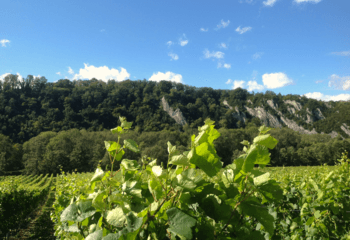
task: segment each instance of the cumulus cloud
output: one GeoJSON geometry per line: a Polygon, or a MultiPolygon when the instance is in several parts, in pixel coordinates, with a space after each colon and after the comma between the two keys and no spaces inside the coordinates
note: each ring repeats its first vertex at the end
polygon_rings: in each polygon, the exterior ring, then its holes
{"type": "Polygon", "coordinates": [[[267,6],[271,7],[275,4],[277,0],[267,0],[262,3],[266,6],[267,6]]]}
{"type": "Polygon", "coordinates": [[[12,73],[6,73],[2,75],[0,75],[0,80],[2,80],[3,81],[6,76],[12,73]]]}
{"type": "Polygon", "coordinates": [[[241,80],[234,80],[232,89],[240,88],[244,88],[245,85],[245,81],[241,80]]]}
{"type": "Polygon", "coordinates": [[[246,32],[251,30],[253,28],[251,27],[247,27],[241,28],[240,26],[238,27],[237,27],[235,31],[239,33],[240,34],[242,34],[246,32]]]}
{"type": "Polygon", "coordinates": [[[261,52],[256,52],[258,53],[253,54],[252,58],[255,60],[256,60],[260,58],[261,58],[261,56],[265,53],[261,52]]]}
{"type": "Polygon", "coordinates": [[[229,25],[230,21],[228,19],[226,23],[224,20],[221,20],[221,23],[217,25],[217,28],[220,29],[221,28],[225,28],[229,25]]]}
{"type": "Polygon", "coordinates": [[[61,73],[60,72],[56,72],[57,75],[61,75],[61,73]]]}
{"type": "Polygon", "coordinates": [[[256,90],[261,91],[264,89],[264,86],[259,84],[255,81],[248,81],[247,86],[248,84],[248,89],[246,90],[251,91],[252,91],[256,90]]]}
{"type": "Polygon", "coordinates": [[[172,41],[168,41],[166,44],[169,46],[173,45],[174,43],[172,41]]]}
{"type": "Polygon", "coordinates": [[[318,80],[314,82],[317,84],[322,83],[324,81],[322,80],[318,80]]]}
{"type": "Polygon", "coordinates": [[[304,3],[305,1],[305,3],[309,2],[312,3],[318,3],[322,1],[320,0],[294,0],[294,2],[299,3],[304,3]]]}
{"type": "Polygon", "coordinates": [[[227,49],[227,44],[223,43],[220,43],[219,46],[220,48],[227,49]]]}
{"type": "Polygon", "coordinates": [[[350,51],[344,51],[340,52],[332,52],[331,54],[342,56],[350,56],[350,51]]]}
{"type": "Polygon", "coordinates": [[[208,27],[207,29],[203,28],[200,28],[200,31],[205,32],[209,31],[208,30],[208,27]]]}
{"type": "Polygon", "coordinates": [[[227,80],[225,84],[229,84],[233,82],[232,81],[231,79],[228,79],[228,82],[227,80]]]}
{"type": "Polygon", "coordinates": [[[219,61],[218,66],[218,68],[223,68],[230,69],[231,68],[231,64],[225,63],[220,63],[219,61]]]}
{"type": "Polygon", "coordinates": [[[104,66],[96,67],[92,65],[88,66],[90,65],[84,63],[84,68],[79,69],[79,73],[74,75],[74,79],[91,79],[93,78],[100,79],[106,82],[111,79],[113,79],[117,81],[122,81],[127,79],[131,76],[130,75],[125,68],[121,68],[121,70],[118,70],[114,68],[109,69],[107,66],[104,66]]]}
{"type": "Polygon", "coordinates": [[[179,59],[178,55],[173,53],[170,53],[167,55],[171,57],[171,60],[175,60],[175,61],[179,59]]]}
{"type": "MultiPolygon", "coordinates": [[[[6,76],[11,75],[11,73],[6,73],[2,75],[0,75],[0,80],[3,81],[4,80],[6,76]]],[[[23,81],[23,78],[21,74],[19,73],[15,74],[18,76],[18,80],[23,81]]]]}
{"type": "Polygon", "coordinates": [[[322,93],[318,92],[310,92],[303,95],[307,97],[307,98],[311,98],[324,101],[346,101],[350,100],[350,94],[346,94],[332,95],[326,95],[322,93]]]}
{"type": "Polygon", "coordinates": [[[0,40],[0,42],[2,47],[6,47],[6,44],[10,43],[10,40],[6,39],[4,39],[0,40]]]}
{"type": "Polygon", "coordinates": [[[287,75],[281,72],[277,72],[279,73],[271,73],[269,74],[267,73],[262,76],[262,79],[264,86],[270,89],[273,89],[283,87],[289,85],[293,83],[293,80],[289,78],[288,77],[287,75]]]}
{"type": "Polygon", "coordinates": [[[330,81],[328,82],[328,86],[330,87],[334,87],[335,89],[346,90],[350,90],[350,76],[347,76],[341,77],[335,74],[334,74],[330,76],[330,81]]]}
{"type": "Polygon", "coordinates": [[[182,35],[184,36],[179,39],[179,44],[182,46],[184,46],[188,44],[188,41],[185,34],[182,35]]]}
{"type": "Polygon", "coordinates": [[[149,81],[156,81],[158,82],[164,80],[171,81],[179,83],[182,83],[182,75],[180,74],[176,74],[172,72],[169,71],[165,73],[160,72],[156,73],[152,73],[154,74],[149,78],[149,81]]]}
{"type": "Polygon", "coordinates": [[[68,73],[70,74],[74,74],[74,72],[71,67],[68,67],[68,73]]]}
{"type": "Polygon", "coordinates": [[[224,53],[219,51],[208,52],[210,51],[207,49],[205,49],[203,53],[204,53],[204,58],[215,58],[219,59],[224,58],[224,53]]]}

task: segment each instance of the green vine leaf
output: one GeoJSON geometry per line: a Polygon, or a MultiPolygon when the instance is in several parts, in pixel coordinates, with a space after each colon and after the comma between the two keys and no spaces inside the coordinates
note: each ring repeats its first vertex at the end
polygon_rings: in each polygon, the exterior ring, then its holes
{"type": "Polygon", "coordinates": [[[192,232],[191,228],[196,225],[196,219],[188,215],[177,208],[174,207],[166,211],[167,217],[168,215],[169,226],[168,231],[173,233],[179,236],[180,238],[185,239],[192,239],[192,232]]]}
{"type": "Polygon", "coordinates": [[[136,142],[130,139],[126,139],[128,140],[124,140],[124,146],[128,149],[132,151],[137,153],[140,152],[140,151],[137,144],[136,143],[136,142]]]}

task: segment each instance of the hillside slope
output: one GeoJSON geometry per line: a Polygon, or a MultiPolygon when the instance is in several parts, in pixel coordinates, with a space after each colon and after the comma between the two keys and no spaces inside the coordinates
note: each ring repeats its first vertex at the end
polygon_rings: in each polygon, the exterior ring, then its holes
{"type": "Polygon", "coordinates": [[[45,131],[53,131],[57,132],[74,128],[92,131],[99,131],[113,128],[118,125],[118,116],[125,116],[128,121],[134,122],[135,130],[139,132],[145,131],[180,130],[201,126],[206,118],[210,118],[216,122],[217,129],[222,127],[234,129],[244,127],[252,123],[256,125],[263,124],[273,127],[280,127],[284,126],[305,134],[322,133],[329,134],[333,137],[340,135],[344,138],[350,137],[350,102],[324,102],[295,95],[288,95],[284,96],[270,92],[253,94],[241,88],[233,90],[215,90],[211,88],[199,88],[167,81],[156,82],[144,80],[117,82],[113,80],[107,83],[93,79],[87,81],[62,79],[54,83],[48,82],[44,77],[36,78],[30,75],[21,82],[17,79],[17,75],[9,75],[0,86],[0,133],[10,137],[14,142],[22,143],[45,131]]]}

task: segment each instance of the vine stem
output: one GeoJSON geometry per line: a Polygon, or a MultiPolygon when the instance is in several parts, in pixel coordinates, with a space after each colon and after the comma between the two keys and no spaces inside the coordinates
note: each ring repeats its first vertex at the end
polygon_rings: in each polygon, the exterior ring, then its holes
{"type": "Polygon", "coordinates": [[[234,215],[235,211],[239,205],[243,202],[250,196],[255,192],[253,191],[249,193],[247,193],[247,194],[243,199],[236,204],[233,210],[229,219],[223,228],[220,232],[219,235],[226,229],[231,220],[234,215]]]}

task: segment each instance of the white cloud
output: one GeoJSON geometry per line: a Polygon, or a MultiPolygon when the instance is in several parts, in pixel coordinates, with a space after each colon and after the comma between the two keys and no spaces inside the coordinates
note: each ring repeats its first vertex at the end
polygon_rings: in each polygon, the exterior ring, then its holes
{"type": "Polygon", "coordinates": [[[179,83],[182,83],[182,75],[180,74],[176,74],[172,72],[169,71],[165,73],[160,72],[156,73],[152,73],[154,74],[149,78],[149,81],[156,81],[158,82],[164,80],[171,81],[179,83]]]}
{"type": "Polygon", "coordinates": [[[214,51],[210,53],[208,49],[206,49],[202,52],[204,53],[204,58],[215,58],[219,59],[224,58],[224,53],[219,51],[215,52],[214,51]]]}
{"type": "Polygon", "coordinates": [[[248,81],[247,86],[248,84],[248,89],[246,90],[251,91],[257,90],[262,91],[264,88],[264,86],[259,84],[255,81],[248,81]]]}
{"type": "Polygon", "coordinates": [[[344,51],[340,52],[332,52],[331,54],[342,56],[350,56],[350,51],[344,51]]]}
{"type": "Polygon", "coordinates": [[[173,45],[174,43],[172,41],[168,41],[166,44],[169,46],[173,45]]]}
{"type": "Polygon", "coordinates": [[[231,64],[225,63],[223,64],[219,62],[218,64],[218,68],[223,68],[230,69],[231,68],[231,64]]]}
{"type": "Polygon", "coordinates": [[[228,82],[227,80],[225,84],[229,84],[233,82],[232,81],[231,79],[228,79],[228,82]]]}
{"type": "Polygon", "coordinates": [[[5,39],[4,39],[0,40],[0,42],[2,47],[6,47],[6,44],[11,42],[9,41],[11,40],[5,39]]]}
{"type": "Polygon", "coordinates": [[[218,30],[219,29],[222,28],[220,27],[225,28],[229,25],[230,21],[228,19],[226,23],[224,20],[221,20],[221,23],[217,25],[218,30]]]}
{"type": "MultiPolygon", "coordinates": [[[[10,75],[12,73],[6,73],[2,75],[0,75],[0,80],[3,81],[7,75],[10,75]]],[[[18,76],[18,80],[23,81],[23,78],[21,74],[19,73],[15,74],[18,76]]]]}
{"type": "Polygon", "coordinates": [[[187,45],[188,44],[188,40],[182,40],[181,42],[180,40],[180,45],[183,46],[187,45]]]}
{"type": "Polygon", "coordinates": [[[236,28],[238,29],[234,30],[240,34],[242,34],[246,32],[251,30],[253,28],[251,27],[247,27],[241,28],[240,26],[238,27],[236,28]]]}
{"type": "Polygon", "coordinates": [[[185,34],[182,35],[184,36],[179,39],[179,44],[182,46],[184,46],[188,44],[188,40],[186,38],[185,34]]]}
{"type": "Polygon", "coordinates": [[[227,49],[227,45],[224,43],[220,43],[219,46],[221,48],[227,49]]]}
{"type": "Polygon", "coordinates": [[[293,83],[293,80],[287,77],[287,75],[281,72],[277,73],[273,73],[267,74],[267,73],[262,76],[262,79],[264,86],[270,89],[278,88],[283,87],[289,85],[293,83]]]}
{"type": "Polygon", "coordinates": [[[261,52],[256,52],[258,53],[253,54],[252,58],[255,60],[256,60],[260,58],[261,58],[261,56],[265,53],[261,52]]]}
{"type": "Polygon", "coordinates": [[[74,72],[71,67],[68,67],[68,73],[70,74],[74,74],[74,72]]]}
{"type": "Polygon", "coordinates": [[[175,60],[175,61],[179,59],[178,55],[173,53],[170,53],[167,55],[171,57],[171,60],[175,60]]]}
{"type": "Polygon", "coordinates": [[[267,6],[271,7],[275,4],[277,0],[267,0],[262,3],[266,6],[267,6]]]}
{"type": "Polygon", "coordinates": [[[322,1],[320,0],[295,0],[293,1],[297,3],[301,3],[305,2],[305,3],[309,2],[314,3],[318,3],[322,1]]]}
{"type": "Polygon", "coordinates": [[[59,72],[55,73],[58,75],[61,75],[61,73],[59,72]]]}
{"type": "Polygon", "coordinates": [[[347,76],[341,77],[335,74],[334,74],[330,76],[330,81],[328,82],[328,86],[331,87],[333,87],[337,89],[346,90],[350,90],[350,76],[347,76]]]}
{"type": "Polygon", "coordinates": [[[203,28],[200,28],[200,31],[205,32],[209,31],[208,30],[208,27],[207,29],[203,28]]]}
{"type": "Polygon", "coordinates": [[[3,81],[6,76],[12,73],[6,73],[2,75],[0,75],[0,80],[2,80],[3,81]]]}
{"type": "Polygon", "coordinates": [[[314,82],[317,84],[322,83],[324,81],[322,80],[318,80],[314,82]]]}
{"type": "Polygon", "coordinates": [[[304,94],[307,98],[311,98],[324,101],[346,101],[350,100],[350,94],[346,94],[332,95],[326,95],[319,92],[312,92],[304,94]]]}
{"type": "Polygon", "coordinates": [[[239,88],[244,88],[245,82],[246,81],[240,80],[234,80],[232,89],[235,89],[241,87],[239,88]]]}
{"type": "Polygon", "coordinates": [[[131,76],[130,75],[125,68],[121,68],[121,70],[118,70],[114,68],[109,69],[107,66],[96,67],[92,65],[88,66],[89,65],[84,63],[84,68],[79,69],[79,74],[75,74],[73,79],[91,79],[93,78],[100,79],[106,82],[110,79],[114,79],[117,81],[122,81],[127,79],[131,76]]]}

